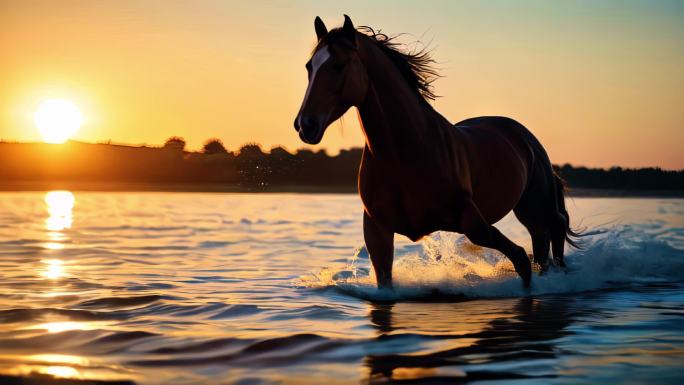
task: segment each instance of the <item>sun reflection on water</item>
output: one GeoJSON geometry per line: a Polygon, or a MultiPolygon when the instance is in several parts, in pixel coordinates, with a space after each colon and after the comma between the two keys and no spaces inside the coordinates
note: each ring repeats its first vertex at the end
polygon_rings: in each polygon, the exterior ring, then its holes
{"type": "Polygon", "coordinates": [[[70,229],[72,225],[72,212],[75,202],[75,198],[72,192],[66,191],[51,191],[46,193],[44,200],[47,206],[49,216],[46,220],[46,228],[50,231],[62,231],[66,229],[70,229]]]}
{"type": "Polygon", "coordinates": [[[26,329],[39,330],[46,330],[50,333],[58,333],[66,331],[77,330],[95,330],[107,324],[106,322],[87,322],[65,321],[58,321],[54,322],[50,322],[33,325],[26,329]]]}
{"type": "MultiPolygon", "coordinates": [[[[43,244],[43,248],[48,250],[55,251],[61,250],[65,247],[64,242],[68,240],[69,236],[63,232],[71,228],[73,220],[73,210],[75,202],[75,198],[74,194],[68,191],[58,190],[46,192],[44,199],[48,213],[48,217],[45,221],[45,227],[47,231],[48,242],[43,244]]],[[[65,268],[62,260],[53,257],[49,259],[45,259],[41,261],[44,265],[42,269],[41,275],[47,279],[56,280],[65,277],[65,268]]]]}
{"type": "Polygon", "coordinates": [[[64,244],[56,242],[48,242],[44,244],[43,243],[43,247],[46,249],[53,250],[60,250],[64,248],[64,244]]]}
{"type": "Polygon", "coordinates": [[[55,280],[61,278],[65,275],[65,270],[63,261],[59,259],[48,259],[40,261],[45,265],[44,269],[42,273],[43,276],[49,279],[55,280]]]}
{"type": "Polygon", "coordinates": [[[90,364],[90,362],[87,358],[78,356],[71,355],[55,354],[37,354],[26,356],[26,359],[30,361],[35,361],[48,363],[77,365],[86,366],[90,364]]]}
{"type": "Polygon", "coordinates": [[[68,366],[47,366],[43,371],[43,373],[51,375],[57,378],[80,378],[81,376],[78,370],[72,367],[68,366]]]}

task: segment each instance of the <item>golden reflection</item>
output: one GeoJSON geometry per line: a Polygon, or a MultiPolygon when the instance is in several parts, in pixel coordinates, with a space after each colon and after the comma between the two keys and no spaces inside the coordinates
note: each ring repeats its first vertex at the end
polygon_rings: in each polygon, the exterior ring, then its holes
{"type": "Polygon", "coordinates": [[[56,259],[48,259],[40,261],[45,265],[42,275],[47,278],[54,280],[59,279],[65,276],[65,268],[62,260],[56,259]]]}
{"type": "Polygon", "coordinates": [[[66,366],[47,366],[42,372],[50,375],[57,378],[80,378],[81,376],[78,370],[72,367],[66,366]]]}
{"type": "Polygon", "coordinates": [[[437,369],[433,368],[405,368],[401,367],[394,369],[392,377],[393,380],[401,381],[402,380],[412,380],[421,379],[427,377],[435,377],[438,373],[437,369]]]}
{"type": "MultiPolygon", "coordinates": [[[[49,241],[43,244],[43,248],[54,251],[64,249],[64,241],[68,240],[68,236],[61,232],[72,227],[72,213],[75,202],[75,198],[72,192],[56,190],[45,193],[44,201],[49,215],[45,223],[49,241]]],[[[56,258],[46,259],[41,261],[44,265],[41,274],[44,278],[55,280],[62,278],[66,275],[64,264],[62,260],[56,258]]]]}
{"type": "MultiPolygon", "coordinates": [[[[130,380],[130,374],[120,374],[121,367],[117,366],[106,366],[99,362],[95,362],[85,357],[71,355],[53,354],[38,354],[34,355],[0,355],[0,364],[14,362],[18,363],[11,367],[0,365],[0,375],[9,375],[21,377],[43,377],[47,375],[54,378],[81,380],[85,378],[97,378],[97,381],[85,381],[89,384],[97,382],[116,381],[128,382],[122,380],[130,380]]],[[[27,383],[52,383],[46,379],[46,381],[35,380],[27,383]]],[[[5,383],[0,380],[0,385],[5,383]]],[[[73,383],[68,381],[64,383],[73,383]]]]}
{"type": "Polygon", "coordinates": [[[99,322],[86,322],[64,321],[58,321],[56,322],[51,322],[43,323],[31,326],[27,329],[35,329],[46,330],[50,333],[58,333],[66,331],[77,330],[92,330],[97,329],[107,323],[99,322]]]}
{"type": "MultiPolygon", "coordinates": [[[[28,376],[34,377],[37,374],[48,375],[54,378],[82,379],[83,375],[76,369],[72,367],[63,365],[51,365],[47,366],[37,365],[30,365],[22,364],[7,370],[2,370],[2,374],[7,374],[21,377],[28,376]]],[[[38,381],[37,383],[45,383],[42,381],[38,381]]],[[[30,381],[26,383],[35,383],[30,381]]]]}
{"type": "Polygon", "coordinates": [[[74,365],[87,366],[91,363],[87,358],[78,356],[57,354],[37,354],[35,355],[26,356],[26,359],[30,361],[42,362],[54,364],[65,364],[74,365]]]}
{"type": "Polygon", "coordinates": [[[60,250],[64,248],[64,246],[62,243],[54,242],[48,242],[44,244],[43,243],[43,247],[47,249],[54,250],[60,250]]]}
{"type": "Polygon", "coordinates": [[[49,216],[46,221],[46,228],[50,231],[62,231],[66,229],[70,229],[72,225],[72,212],[75,202],[75,198],[72,192],[66,191],[51,191],[46,193],[44,200],[46,204],[49,216]]]}

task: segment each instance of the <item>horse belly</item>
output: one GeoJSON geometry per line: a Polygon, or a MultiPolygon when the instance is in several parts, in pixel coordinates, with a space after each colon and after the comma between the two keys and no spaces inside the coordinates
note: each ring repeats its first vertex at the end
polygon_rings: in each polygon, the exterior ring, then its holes
{"type": "Polygon", "coordinates": [[[424,183],[415,183],[416,178],[405,177],[403,181],[415,181],[411,183],[397,183],[390,186],[384,183],[363,183],[364,187],[360,192],[364,207],[369,216],[398,234],[404,235],[413,241],[417,241],[437,230],[447,230],[455,215],[452,202],[454,193],[442,183],[422,181],[424,183]],[[439,188],[429,188],[429,186],[439,186],[439,188]]]}
{"type": "Polygon", "coordinates": [[[491,224],[497,222],[510,212],[518,203],[527,185],[529,171],[525,159],[521,159],[514,152],[506,151],[501,151],[494,157],[486,157],[480,161],[478,169],[472,173],[472,198],[476,205],[487,222],[491,224]]]}

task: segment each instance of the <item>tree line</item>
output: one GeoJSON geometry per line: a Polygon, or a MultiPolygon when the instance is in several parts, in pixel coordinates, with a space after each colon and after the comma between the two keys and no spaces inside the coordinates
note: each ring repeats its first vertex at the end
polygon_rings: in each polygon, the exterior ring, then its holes
{"type": "MultiPolygon", "coordinates": [[[[256,143],[246,144],[236,151],[229,151],[218,138],[208,140],[199,152],[186,151],[186,141],[180,137],[171,137],[160,147],[138,147],[110,144],[93,144],[74,142],[58,145],[35,143],[0,143],[0,181],[120,182],[230,185],[242,191],[267,191],[272,190],[305,191],[307,186],[332,191],[354,191],[362,152],[360,148],[345,149],[335,156],[328,155],[324,150],[314,151],[304,148],[292,153],[282,147],[275,147],[266,152],[256,143]]],[[[670,171],[657,168],[628,169],[617,167],[608,169],[576,167],[567,164],[553,167],[571,188],[635,190],[657,190],[684,191],[684,170],[670,171]]]]}

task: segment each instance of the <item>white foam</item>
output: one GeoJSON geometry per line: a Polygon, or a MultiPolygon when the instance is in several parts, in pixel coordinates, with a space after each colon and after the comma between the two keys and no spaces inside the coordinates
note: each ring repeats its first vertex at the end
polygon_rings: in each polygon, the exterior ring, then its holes
{"type": "Polygon", "coordinates": [[[394,290],[376,290],[372,268],[364,248],[359,249],[344,268],[325,268],[296,280],[296,285],[309,288],[323,288],[334,287],[349,295],[369,300],[399,300],[429,298],[437,296],[448,296],[474,298],[516,297],[531,294],[536,295],[578,292],[659,282],[675,282],[684,280],[684,251],[679,235],[662,237],[654,236],[640,226],[632,225],[623,225],[594,230],[584,239],[584,250],[566,250],[567,273],[553,268],[542,277],[534,273],[530,293],[524,290],[508,259],[498,252],[473,245],[464,237],[458,234],[438,232],[423,242],[423,251],[395,256],[394,271],[394,290]]]}

